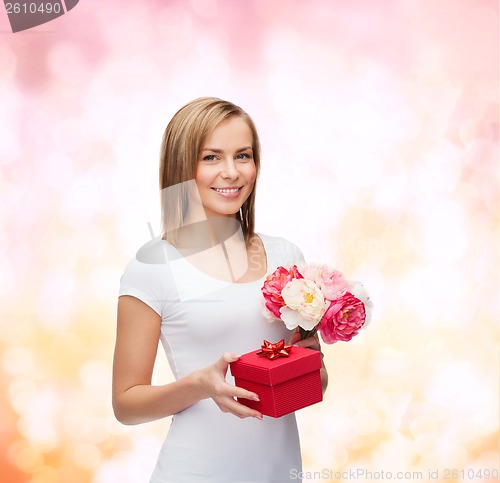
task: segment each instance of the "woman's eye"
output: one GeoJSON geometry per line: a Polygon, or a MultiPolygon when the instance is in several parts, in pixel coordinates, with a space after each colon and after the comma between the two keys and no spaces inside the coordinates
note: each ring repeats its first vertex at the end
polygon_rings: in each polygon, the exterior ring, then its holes
{"type": "Polygon", "coordinates": [[[252,157],[247,153],[241,153],[237,155],[237,159],[249,159],[252,157]]]}
{"type": "Polygon", "coordinates": [[[214,161],[216,160],[216,156],[214,155],[208,155],[202,158],[204,159],[202,160],[207,161],[214,161]]]}

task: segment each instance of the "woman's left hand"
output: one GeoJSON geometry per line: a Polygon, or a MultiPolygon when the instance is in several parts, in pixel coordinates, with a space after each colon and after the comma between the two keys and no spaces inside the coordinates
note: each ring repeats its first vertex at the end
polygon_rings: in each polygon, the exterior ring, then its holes
{"type": "MultiPolygon", "coordinates": [[[[289,344],[301,347],[319,351],[323,359],[323,354],[321,351],[321,346],[319,341],[319,337],[317,332],[312,336],[305,339],[301,340],[301,336],[300,331],[298,326],[290,339],[289,344]]],[[[323,394],[325,393],[328,382],[328,376],[326,368],[323,360],[322,361],[322,366],[320,370],[322,389],[323,394]]]]}
{"type": "Polygon", "coordinates": [[[296,330],[293,334],[290,340],[289,344],[311,349],[316,350],[321,352],[321,348],[318,335],[317,331],[313,336],[312,336],[305,339],[301,340],[301,335],[298,326],[296,330]]]}

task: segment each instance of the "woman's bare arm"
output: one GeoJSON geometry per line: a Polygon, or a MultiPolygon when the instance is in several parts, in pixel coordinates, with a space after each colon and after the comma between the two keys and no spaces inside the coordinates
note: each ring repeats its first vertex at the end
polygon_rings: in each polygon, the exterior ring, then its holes
{"type": "Polygon", "coordinates": [[[226,353],[211,366],[194,372],[174,382],[159,386],[151,386],[152,376],[160,334],[161,318],[155,311],[137,298],[130,296],[120,296],[118,304],[117,334],[113,365],[112,403],[116,418],[124,424],[137,424],[156,420],[180,412],[202,399],[212,397],[223,412],[230,412],[239,417],[262,417],[258,411],[252,410],[234,400],[234,397],[256,398],[255,394],[225,383],[225,373],[230,362],[238,358],[226,353]]]}

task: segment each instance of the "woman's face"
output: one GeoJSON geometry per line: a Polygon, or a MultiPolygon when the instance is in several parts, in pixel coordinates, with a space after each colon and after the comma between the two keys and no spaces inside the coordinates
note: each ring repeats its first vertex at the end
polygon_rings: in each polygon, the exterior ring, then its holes
{"type": "Polygon", "coordinates": [[[232,117],[220,123],[206,139],[199,156],[195,178],[196,185],[207,217],[214,216],[230,216],[234,217],[253,190],[256,176],[256,169],[252,151],[253,139],[252,132],[244,119],[240,117],[232,117]]]}

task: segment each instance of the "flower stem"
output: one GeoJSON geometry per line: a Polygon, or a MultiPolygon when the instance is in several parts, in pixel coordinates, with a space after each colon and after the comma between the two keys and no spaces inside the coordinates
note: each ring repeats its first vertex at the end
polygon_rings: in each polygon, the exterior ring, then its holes
{"type": "Polygon", "coordinates": [[[299,332],[301,335],[301,339],[299,340],[303,340],[313,336],[317,332],[317,328],[316,327],[311,330],[306,330],[299,326],[299,332]]]}

